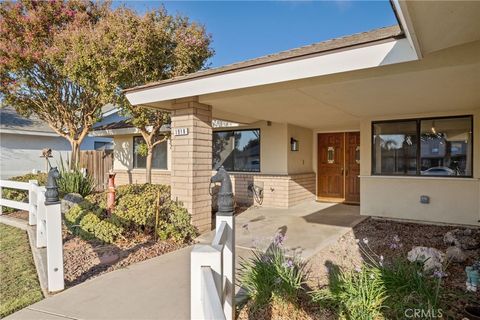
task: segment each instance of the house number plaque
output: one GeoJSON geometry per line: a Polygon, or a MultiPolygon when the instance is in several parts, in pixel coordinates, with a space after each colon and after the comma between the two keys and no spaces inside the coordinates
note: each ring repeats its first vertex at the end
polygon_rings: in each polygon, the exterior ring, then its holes
{"type": "Polygon", "coordinates": [[[173,131],[173,135],[176,136],[184,136],[188,135],[188,128],[174,128],[173,131]]]}

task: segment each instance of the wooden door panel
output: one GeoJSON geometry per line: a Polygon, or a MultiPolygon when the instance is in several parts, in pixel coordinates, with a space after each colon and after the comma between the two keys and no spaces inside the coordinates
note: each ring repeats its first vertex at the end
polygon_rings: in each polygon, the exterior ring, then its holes
{"type": "Polygon", "coordinates": [[[344,198],[344,133],[327,133],[318,135],[318,197],[339,198],[344,198]]]}
{"type": "Polygon", "coordinates": [[[345,145],[346,150],[345,155],[345,200],[349,202],[360,202],[360,177],[359,179],[360,171],[360,133],[356,132],[347,132],[346,135],[346,141],[345,145]]]}

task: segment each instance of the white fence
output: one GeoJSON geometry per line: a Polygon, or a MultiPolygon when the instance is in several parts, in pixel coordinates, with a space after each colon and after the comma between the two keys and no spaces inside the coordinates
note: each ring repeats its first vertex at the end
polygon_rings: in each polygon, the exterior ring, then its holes
{"type": "Polygon", "coordinates": [[[231,320],[235,318],[235,269],[235,216],[216,216],[216,233],[211,245],[195,245],[191,254],[191,319],[220,319],[231,320]]]}
{"type": "MultiPolygon", "coordinates": [[[[47,280],[48,291],[53,292],[64,290],[63,244],[62,235],[61,212],[61,203],[45,204],[45,187],[39,186],[37,180],[31,180],[28,182],[20,182],[5,180],[0,180],[0,206],[9,207],[29,212],[28,225],[36,225],[36,232],[35,247],[40,248],[47,247],[47,280]],[[3,198],[2,188],[5,188],[28,191],[28,202],[23,202],[6,199],[3,198]]],[[[0,214],[2,213],[0,208],[0,214]]]]}

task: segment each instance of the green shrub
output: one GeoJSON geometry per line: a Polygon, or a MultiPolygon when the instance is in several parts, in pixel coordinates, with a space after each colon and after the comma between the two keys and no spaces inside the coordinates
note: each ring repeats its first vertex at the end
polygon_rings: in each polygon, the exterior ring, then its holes
{"type": "MultiPolygon", "coordinates": [[[[2,198],[22,202],[26,202],[28,198],[28,191],[24,190],[12,189],[6,188],[2,188],[2,198]]],[[[47,173],[39,173],[37,174],[29,173],[24,175],[8,178],[12,181],[23,182],[27,182],[30,180],[37,180],[39,185],[45,185],[47,177],[47,173]]],[[[8,213],[17,210],[13,208],[4,207],[2,212],[8,213]]]]}
{"type": "Polygon", "coordinates": [[[340,319],[364,320],[379,319],[384,319],[383,312],[385,308],[384,302],[387,297],[387,290],[384,283],[381,270],[376,267],[368,266],[364,266],[360,270],[354,271],[341,271],[337,269],[330,268],[330,282],[328,287],[314,291],[312,294],[313,300],[323,306],[335,310],[340,319]]]}
{"type": "Polygon", "coordinates": [[[270,303],[273,299],[288,302],[297,302],[299,296],[303,289],[307,276],[305,265],[301,260],[296,257],[288,257],[285,251],[280,244],[273,243],[269,248],[266,253],[253,253],[253,257],[248,259],[244,259],[240,262],[239,277],[240,285],[244,288],[256,307],[260,308],[270,303]]]}
{"type": "Polygon", "coordinates": [[[117,191],[117,198],[115,210],[115,214],[120,218],[129,223],[131,227],[141,226],[148,231],[153,230],[155,226],[155,220],[157,208],[157,198],[160,193],[160,203],[161,205],[170,199],[170,189],[166,186],[162,185],[144,184],[134,184],[119,187],[117,191]]]}
{"type": "Polygon", "coordinates": [[[72,207],[65,215],[65,220],[68,228],[74,233],[85,239],[90,240],[95,238],[105,242],[112,243],[119,237],[134,232],[141,232],[153,235],[155,231],[161,240],[172,240],[178,242],[190,242],[196,235],[196,231],[190,222],[190,216],[185,208],[170,200],[170,190],[169,186],[148,184],[119,186],[116,192],[116,204],[115,209],[109,217],[106,212],[106,204],[107,192],[97,193],[86,196],[84,201],[72,207]],[[158,202],[160,206],[157,212],[158,202]]]}
{"type": "Polygon", "coordinates": [[[68,169],[62,164],[60,168],[60,176],[57,180],[58,187],[61,194],[76,193],[80,194],[84,197],[90,194],[94,191],[95,187],[95,183],[94,179],[91,175],[85,174],[78,168],[68,169]]]}
{"type": "Polygon", "coordinates": [[[164,240],[169,239],[173,240],[176,242],[189,242],[194,239],[197,233],[191,222],[191,217],[187,210],[171,200],[165,201],[160,210],[161,214],[157,226],[157,233],[160,239],[164,240]]]}
{"type": "Polygon", "coordinates": [[[96,239],[106,243],[114,243],[117,238],[122,235],[123,229],[119,223],[113,218],[104,218],[104,211],[87,201],[83,201],[82,203],[74,205],[65,215],[66,226],[75,234],[87,240],[91,240],[96,239]]]}

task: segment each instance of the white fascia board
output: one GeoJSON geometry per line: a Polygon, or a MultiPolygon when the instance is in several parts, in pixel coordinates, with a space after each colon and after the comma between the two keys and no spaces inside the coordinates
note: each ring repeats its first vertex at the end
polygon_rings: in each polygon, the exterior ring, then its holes
{"type": "Polygon", "coordinates": [[[18,129],[6,129],[2,128],[1,130],[0,128],[0,133],[25,135],[38,136],[55,137],[59,137],[61,136],[54,132],[30,131],[18,129]]]}
{"type": "Polygon", "coordinates": [[[95,137],[111,137],[119,135],[124,135],[135,134],[140,133],[139,129],[131,127],[131,128],[114,129],[100,130],[96,130],[89,133],[88,136],[95,137]]]}
{"type": "Polygon", "coordinates": [[[178,82],[126,93],[126,97],[132,105],[150,104],[152,103],[232,90],[315,77],[332,74],[410,61],[417,60],[417,55],[407,39],[403,38],[386,42],[340,51],[324,54],[317,56],[252,68],[214,75],[178,82]]]}
{"type": "Polygon", "coordinates": [[[406,2],[403,0],[391,0],[395,8],[396,14],[407,39],[414,50],[416,54],[418,59],[422,58],[422,54],[420,48],[419,43],[414,30],[412,21],[409,14],[406,6],[406,2]]]}
{"type": "Polygon", "coordinates": [[[117,107],[114,108],[102,114],[102,117],[106,117],[116,113],[120,111],[121,110],[117,107]]]}

